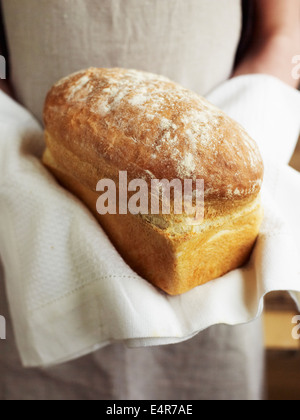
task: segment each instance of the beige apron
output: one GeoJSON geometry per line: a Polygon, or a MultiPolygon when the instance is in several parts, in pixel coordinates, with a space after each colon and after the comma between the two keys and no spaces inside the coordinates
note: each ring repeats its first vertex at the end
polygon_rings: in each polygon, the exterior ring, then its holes
{"type": "Polygon", "coordinates": [[[165,75],[191,89],[203,95],[221,82],[227,79],[231,72],[237,46],[239,42],[241,26],[241,9],[239,0],[45,0],[2,0],[12,72],[12,80],[19,100],[37,116],[41,118],[44,98],[47,91],[56,80],[72,72],[92,66],[101,67],[124,67],[145,70],[165,75]]]}

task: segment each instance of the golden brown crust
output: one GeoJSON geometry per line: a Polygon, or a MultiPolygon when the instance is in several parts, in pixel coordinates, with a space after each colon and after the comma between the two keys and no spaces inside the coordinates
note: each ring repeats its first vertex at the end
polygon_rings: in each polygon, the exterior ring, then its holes
{"type": "Polygon", "coordinates": [[[47,149],[43,161],[64,187],[71,191],[86,204],[104,229],[116,248],[134,271],[153,284],[170,295],[179,295],[219,277],[243,265],[248,260],[256,240],[262,220],[263,214],[259,198],[250,205],[244,207],[239,213],[233,213],[219,223],[212,224],[201,233],[187,231],[187,226],[181,226],[181,232],[175,235],[166,230],[158,228],[154,225],[146,222],[141,218],[130,214],[124,215],[109,215],[101,216],[96,211],[96,202],[99,195],[77,181],[73,177],[62,172],[47,149]]]}
{"type": "Polygon", "coordinates": [[[263,174],[262,160],[256,144],[238,124],[204,99],[165,78],[147,73],[121,69],[98,69],[92,68],[64,79],[54,86],[48,95],[45,107],[44,118],[47,131],[56,142],[77,156],[80,162],[86,162],[86,168],[76,167],[73,161],[64,162],[66,169],[77,179],[91,189],[95,190],[97,182],[103,177],[103,165],[127,172],[131,178],[182,180],[188,178],[205,180],[205,199],[210,200],[238,200],[256,197],[260,190],[263,174]]]}
{"type": "Polygon", "coordinates": [[[256,144],[239,125],[199,96],[164,78],[147,73],[120,69],[92,69],[67,77],[54,86],[48,95],[44,113],[47,149],[43,160],[60,182],[87,204],[127,263],[139,274],[156,286],[172,295],[180,294],[216,278],[244,264],[250,254],[258,234],[262,218],[259,195],[263,177],[263,163],[256,144]],[[128,181],[137,178],[145,179],[150,185],[151,179],[205,179],[205,218],[203,223],[197,226],[190,224],[187,215],[130,215],[99,215],[96,211],[96,203],[99,196],[95,191],[99,179],[108,178],[118,182],[119,171],[128,171],[128,181]]]}

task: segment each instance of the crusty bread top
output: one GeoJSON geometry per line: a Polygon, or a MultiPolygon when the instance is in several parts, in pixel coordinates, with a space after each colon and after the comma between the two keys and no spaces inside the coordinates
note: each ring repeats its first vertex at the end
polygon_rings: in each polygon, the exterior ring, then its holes
{"type": "MultiPolygon", "coordinates": [[[[241,200],[255,198],[260,191],[263,177],[263,164],[257,145],[239,125],[221,111],[201,97],[164,77],[134,70],[90,68],[63,79],[54,86],[47,96],[44,113],[45,128],[49,135],[59,141],[64,148],[71,151],[87,164],[92,165],[99,174],[99,180],[103,175],[103,169],[97,166],[104,162],[120,170],[128,171],[129,178],[160,179],[205,179],[205,198],[209,200],[241,200]]],[[[88,179],[79,179],[88,186],[92,182],[88,179]]],[[[95,178],[90,188],[96,188],[95,178]]]]}

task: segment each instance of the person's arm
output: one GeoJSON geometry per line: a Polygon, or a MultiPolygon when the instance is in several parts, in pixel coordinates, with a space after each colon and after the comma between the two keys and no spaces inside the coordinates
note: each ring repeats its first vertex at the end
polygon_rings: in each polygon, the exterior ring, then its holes
{"type": "Polygon", "coordinates": [[[247,52],[242,60],[238,65],[234,73],[234,76],[257,73],[270,74],[280,79],[284,82],[294,87],[299,86],[299,80],[295,80],[292,75],[293,66],[296,66],[292,62],[293,57],[300,54],[300,0],[253,0],[255,6],[253,36],[247,52]]]}

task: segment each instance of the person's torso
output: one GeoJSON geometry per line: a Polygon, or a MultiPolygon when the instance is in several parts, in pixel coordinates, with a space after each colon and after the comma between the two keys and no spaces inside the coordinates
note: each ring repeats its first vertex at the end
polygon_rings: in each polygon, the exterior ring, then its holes
{"type": "Polygon", "coordinates": [[[18,100],[28,108],[41,120],[43,104],[47,90],[60,78],[78,70],[92,66],[99,67],[120,67],[140,69],[164,75],[203,95],[230,76],[241,31],[241,0],[41,0],[2,0],[3,11],[6,28],[7,40],[10,53],[11,77],[18,100]]]}

